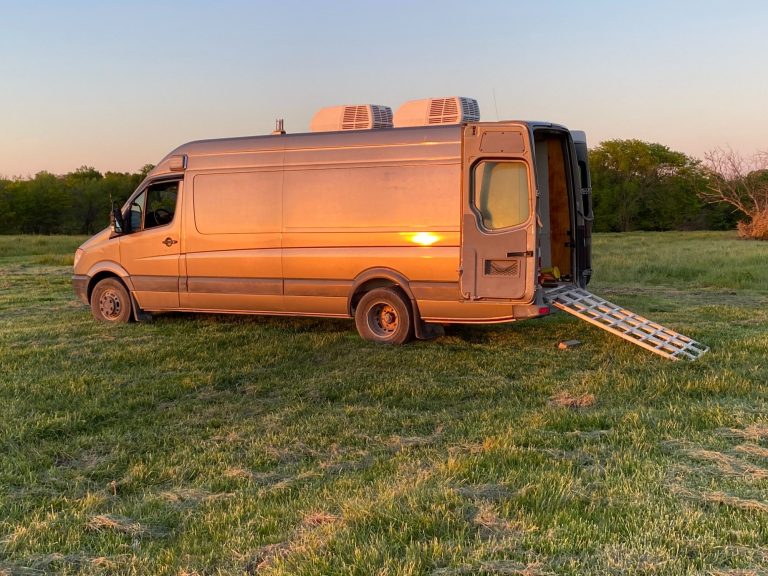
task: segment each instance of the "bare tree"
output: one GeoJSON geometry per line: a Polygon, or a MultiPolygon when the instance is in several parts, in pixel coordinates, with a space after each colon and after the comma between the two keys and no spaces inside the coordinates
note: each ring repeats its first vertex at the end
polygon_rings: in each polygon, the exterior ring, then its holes
{"type": "Polygon", "coordinates": [[[731,205],[746,216],[747,220],[738,223],[739,235],[745,238],[768,240],[768,152],[759,152],[750,158],[746,158],[731,149],[726,150],[718,148],[705,154],[704,166],[709,173],[708,183],[705,189],[699,191],[700,198],[709,203],[725,203],[731,205]]]}

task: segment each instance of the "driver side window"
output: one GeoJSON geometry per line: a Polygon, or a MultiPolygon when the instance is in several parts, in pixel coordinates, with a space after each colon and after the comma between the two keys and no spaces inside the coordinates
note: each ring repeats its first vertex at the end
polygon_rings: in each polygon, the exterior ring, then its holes
{"type": "Polygon", "coordinates": [[[179,181],[152,183],[131,202],[129,212],[129,232],[137,232],[147,229],[166,225],[172,222],[175,214],[178,195],[179,181]]]}
{"type": "Polygon", "coordinates": [[[144,209],[146,197],[146,191],[144,191],[133,200],[130,205],[128,231],[133,232],[140,231],[142,228],[144,209]]]}

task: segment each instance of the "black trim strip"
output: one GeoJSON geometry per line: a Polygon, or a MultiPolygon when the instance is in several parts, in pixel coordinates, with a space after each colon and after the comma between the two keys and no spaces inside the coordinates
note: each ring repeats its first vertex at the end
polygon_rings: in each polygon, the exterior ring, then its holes
{"type": "Polygon", "coordinates": [[[142,292],[168,292],[175,293],[179,291],[179,276],[130,276],[135,291],[142,292]]]}
{"type": "Polygon", "coordinates": [[[236,294],[263,295],[282,295],[283,291],[283,283],[282,279],[276,278],[228,278],[206,277],[188,277],[187,281],[188,293],[236,294]]]}
{"type": "Polygon", "coordinates": [[[417,282],[410,282],[411,289],[415,298],[419,300],[452,301],[461,300],[460,295],[459,284],[455,282],[417,282]]]}
{"type": "Polygon", "coordinates": [[[347,297],[352,287],[352,281],[337,280],[305,279],[285,279],[284,284],[285,296],[309,296],[332,297],[347,297]]]}

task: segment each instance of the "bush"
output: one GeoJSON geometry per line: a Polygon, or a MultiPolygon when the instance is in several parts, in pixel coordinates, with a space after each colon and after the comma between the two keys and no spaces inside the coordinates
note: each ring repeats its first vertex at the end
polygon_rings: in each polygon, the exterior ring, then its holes
{"type": "Polygon", "coordinates": [[[738,222],[737,227],[738,233],[741,238],[760,240],[768,240],[768,210],[764,210],[752,216],[751,220],[738,222]]]}

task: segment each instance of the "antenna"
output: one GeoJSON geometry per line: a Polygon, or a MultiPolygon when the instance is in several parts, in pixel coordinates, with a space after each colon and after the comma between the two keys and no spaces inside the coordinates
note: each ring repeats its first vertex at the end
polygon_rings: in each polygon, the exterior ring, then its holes
{"type": "Polygon", "coordinates": [[[496,121],[499,121],[499,116],[497,103],[495,91],[495,86],[493,89],[492,87],[492,92],[494,104],[496,115],[496,121]]]}
{"type": "Polygon", "coordinates": [[[278,118],[275,122],[275,129],[272,133],[272,135],[283,135],[286,133],[284,129],[284,119],[280,118],[278,118]]]}

